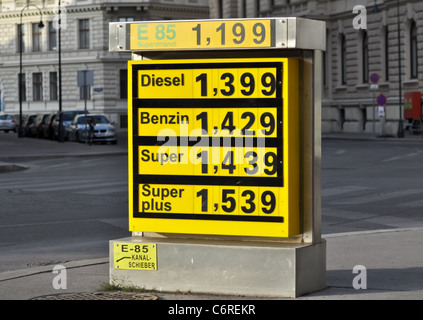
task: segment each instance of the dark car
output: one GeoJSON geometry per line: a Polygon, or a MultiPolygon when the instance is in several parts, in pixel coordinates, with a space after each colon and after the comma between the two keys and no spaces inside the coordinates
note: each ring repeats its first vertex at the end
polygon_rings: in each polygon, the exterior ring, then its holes
{"type": "Polygon", "coordinates": [[[50,113],[45,120],[44,123],[42,130],[43,130],[42,135],[44,138],[52,140],[54,138],[53,123],[54,120],[56,116],[56,113],[50,113]]]}
{"type": "Polygon", "coordinates": [[[30,116],[29,114],[23,122],[23,127],[24,135],[27,137],[31,136],[30,127],[35,121],[37,114],[31,114],[30,116]]]}
{"type": "Polygon", "coordinates": [[[43,127],[45,126],[45,122],[49,114],[38,114],[33,123],[30,124],[29,128],[30,134],[28,134],[32,137],[44,138],[44,132],[43,127]]]}
{"type": "Polygon", "coordinates": [[[67,110],[69,111],[65,111],[57,112],[55,118],[53,122],[53,131],[54,139],[58,140],[59,134],[59,126],[60,112],[62,115],[62,127],[63,125],[62,133],[64,136],[65,140],[68,140],[66,127],[67,128],[75,117],[75,116],[80,114],[84,114],[87,112],[84,110],[67,110]]]}

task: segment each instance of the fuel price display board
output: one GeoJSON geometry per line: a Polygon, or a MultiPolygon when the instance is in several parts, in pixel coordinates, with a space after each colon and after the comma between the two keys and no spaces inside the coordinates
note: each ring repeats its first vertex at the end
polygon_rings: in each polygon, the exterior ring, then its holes
{"type": "Polygon", "coordinates": [[[270,237],[289,237],[299,234],[299,99],[298,60],[289,58],[241,58],[235,59],[146,60],[142,61],[128,61],[129,97],[129,217],[130,231],[270,237]]]}
{"type": "Polygon", "coordinates": [[[180,21],[164,22],[166,21],[143,23],[133,23],[130,27],[130,50],[193,49],[208,49],[213,48],[217,49],[234,48],[268,48],[274,46],[275,39],[274,32],[274,25],[275,21],[270,19],[245,19],[241,20],[232,20],[180,21]]]}

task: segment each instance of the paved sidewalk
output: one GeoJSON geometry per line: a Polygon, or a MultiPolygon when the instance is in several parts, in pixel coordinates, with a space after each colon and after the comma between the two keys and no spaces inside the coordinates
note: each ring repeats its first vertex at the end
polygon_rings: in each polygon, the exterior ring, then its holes
{"type": "MultiPolygon", "coordinates": [[[[297,300],[408,300],[423,300],[423,228],[394,229],[322,235],[327,241],[327,286],[325,290],[301,297],[297,300]],[[357,262],[366,267],[367,289],[354,290],[353,281],[359,273],[352,273],[357,262]]],[[[112,293],[106,291],[99,295],[102,286],[109,282],[109,258],[67,262],[63,264],[67,271],[67,289],[54,289],[53,280],[58,273],[53,273],[54,265],[36,267],[0,273],[0,299],[46,299],[50,300],[67,299],[107,299],[112,293]]],[[[159,299],[170,300],[251,300],[278,300],[284,298],[267,297],[217,296],[213,295],[154,292],[132,293],[132,299],[141,299],[143,294],[154,295],[159,299]]],[[[118,297],[114,299],[123,299],[118,297]]]]}
{"type": "MultiPolygon", "coordinates": [[[[298,300],[354,300],[369,299],[373,300],[386,299],[404,300],[409,299],[423,300],[423,227],[327,234],[322,236],[327,240],[327,288],[322,291],[298,298],[298,300]],[[367,289],[354,290],[353,283],[354,279],[358,274],[352,271],[358,263],[366,268],[367,289]]],[[[119,296],[107,292],[99,293],[103,284],[109,282],[109,267],[108,256],[101,259],[68,262],[63,264],[67,271],[67,288],[55,290],[53,284],[55,275],[53,271],[54,265],[31,267],[21,270],[12,270],[0,273],[0,299],[98,299],[121,299],[125,298],[136,299],[206,300],[281,299],[269,297],[245,297],[153,292],[147,293],[134,293],[119,296]]],[[[0,170],[14,170],[23,169],[27,160],[51,157],[66,157],[107,155],[109,156],[126,154],[126,142],[115,145],[87,145],[76,143],[60,143],[52,141],[25,138],[21,139],[0,134],[0,151],[4,145],[13,152],[6,154],[0,152],[0,170]]],[[[333,134],[324,134],[322,139],[378,139],[373,137],[333,134]]],[[[402,140],[395,138],[400,141],[423,142],[420,136],[402,140]]],[[[391,142],[393,138],[384,138],[391,142]]]]}

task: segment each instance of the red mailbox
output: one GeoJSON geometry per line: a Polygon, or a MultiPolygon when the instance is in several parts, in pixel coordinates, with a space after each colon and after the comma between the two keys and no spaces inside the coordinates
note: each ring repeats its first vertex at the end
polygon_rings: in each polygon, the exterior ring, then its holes
{"type": "Polygon", "coordinates": [[[422,118],[421,97],[421,92],[408,92],[404,93],[404,119],[416,119],[420,120],[422,118]]]}

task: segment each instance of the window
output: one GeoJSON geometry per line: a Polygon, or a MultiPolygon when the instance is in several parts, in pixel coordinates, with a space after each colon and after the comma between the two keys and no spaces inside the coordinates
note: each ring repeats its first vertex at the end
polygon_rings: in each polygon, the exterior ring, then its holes
{"type": "Polygon", "coordinates": [[[368,37],[367,32],[364,31],[362,35],[362,82],[364,83],[368,83],[369,81],[369,56],[368,47],[368,37]]]}
{"type": "Polygon", "coordinates": [[[389,34],[388,27],[386,27],[385,32],[384,52],[384,58],[385,78],[386,81],[389,81],[389,34]]]}
{"type": "Polygon", "coordinates": [[[218,18],[223,18],[223,0],[219,0],[218,3],[218,18]]]}
{"type": "Polygon", "coordinates": [[[39,23],[33,23],[32,26],[32,51],[35,52],[41,51],[41,29],[40,31],[39,23]]]}
{"type": "Polygon", "coordinates": [[[42,73],[33,73],[33,101],[42,101],[43,99],[43,94],[42,77],[42,73]]]}
{"type": "Polygon", "coordinates": [[[120,69],[120,98],[123,99],[127,99],[127,71],[126,69],[122,69],[121,71],[120,69]]]}
{"type": "Polygon", "coordinates": [[[342,85],[346,85],[347,81],[347,77],[346,58],[346,42],[345,35],[342,35],[341,38],[341,83],[342,85]]]}
{"type": "Polygon", "coordinates": [[[245,0],[243,0],[242,5],[242,17],[245,18],[247,17],[247,1],[245,0]]]}
{"type": "Polygon", "coordinates": [[[119,22],[130,22],[134,21],[134,18],[132,17],[120,17],[119,20],[119,22]]]}
{"type": "Polygon", "coordinates": [[[417,50],[417,29],[416,24],[414,21],[411,23],[410,34],[410,75],[412,79],[414,79],[418,77],[418,71],[417,50]]]}
{"type": "Polygon", "coordinates": [[[25,73],[23,73],[19,75],[18,74],[18,78],[20,91],[22,101],[26,101],[26,77],[25,73]]]}
{"type": "Polygon", "coordinates": [[[54,51],[52,50],[57,50],[57,34],[56,29],[53,24],[53,22],[49,22],[48,26],[49,30],[48,40],[49,46],[49,50],[54,51]]]}
{"type": "Polygon", "coordinates": [[[83,19],[79,20],[79,49],[89,49],[90,44],[89,37],[89,20],[87,19],[83,19]]]}
{"type": "Polygon", "coordinates": [[[58,87],[57,76],[57,72],[50,72],[49,75],[49,81],[50,95],[50,99],[51,101],[55,101],[58,100],[58,87]]]}
{"type": "Polygon", "coordinates": [[[25,35],[24,24],[18,24],[17,26],[18,44],[18,52],[25,52],[25,35]]]}

